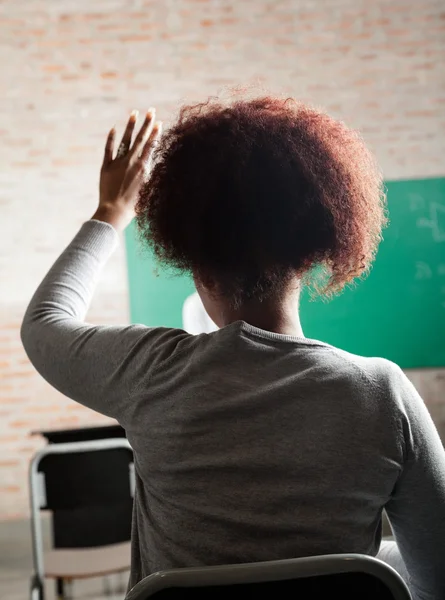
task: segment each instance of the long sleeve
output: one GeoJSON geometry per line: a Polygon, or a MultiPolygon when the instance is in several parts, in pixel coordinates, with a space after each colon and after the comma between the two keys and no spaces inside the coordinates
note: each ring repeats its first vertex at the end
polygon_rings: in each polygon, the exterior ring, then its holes
{"type": "Polygon", "coordinates": [[[400,426],[403,433],[405,460],[401,474],[386,509],[401,556],[409,574],[411,588],[414,600],[437,600],[445,597],[445,452],[436,428],[424,403],[412,384],[399,368],[393,367],[391,375],[390,393],[400,410],[400,426]]]}
{"type": "Polygon", "coordinates": [[[50,270],[36,291],[26,312],[21,330],[22,342],[30,360],[38,372],[53,386],[70,398],[95,410],[124,422],[131,391],[138,382],[138,374],[156,367],[156,361],[173,352],[181,336],[177,330],[158,328],[149,328],[141,325],[123,326],[96,326],[85,323],[84,319],[88,308],[101,270],[118,243],[117,232],[108,224],[93,220],[84,224],[78,233],[50,270]]]}

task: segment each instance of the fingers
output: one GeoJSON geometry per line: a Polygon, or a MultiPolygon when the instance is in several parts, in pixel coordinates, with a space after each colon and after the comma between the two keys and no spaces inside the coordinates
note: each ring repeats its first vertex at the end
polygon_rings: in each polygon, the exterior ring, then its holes
{"type": "Polygon", "coordinates": [[[144,144],[151,133],[153,129],[155,121],[155,116],[156,112],[154,108],[150,108],[147,112],[144,122],[141,127],[132,147],[131,152],[133,154],[139,155],[140,154],[144,144]]]}
{"type": "Polygon", "coordinates": [[[162,133],[162,122],[158,121],[154,125],[151,133],[149,138],[145,144],[142,150],[140,157],[142,163],[146,163],[150,158],[153,151],[156,143],[160,137],[162,133]]]}
{"type": "Polygon", "coordinates": [[[128,153],[131,145],[132,137],[135,126],[137,120],[138,112],[137,110],[133,110],[130,115],[125,131],[118,149],[118,156],[123,156],[128,153]]]}
{"type": "MultiPolygon", "coordinates": [[[[134,110],[131,113],[123,136],[120,144],[117,150],[116,157],[118,159],[125,157],[129,159],[135,157],[143,162],[148,161],[156,141],[161,135],[162,126],[161,122],[155,123],[155,109],[152,108],[147,111],[145,119],[132,145],[132,139],[138,115],[138,111],[134,110]]],[[[116,131],[114,127],[110,131],[107,138],[105,147],[103,165],[108,165],[113,161],[113,157],[115,145],[116,131]]]]}
{"type": "Polygon", "coordinates": [[[108,134],[105,146],[104,157],[103,164],[104,166],[112,162],[113,158],[114,146],[116,132],[114,126],[108,134]]]}

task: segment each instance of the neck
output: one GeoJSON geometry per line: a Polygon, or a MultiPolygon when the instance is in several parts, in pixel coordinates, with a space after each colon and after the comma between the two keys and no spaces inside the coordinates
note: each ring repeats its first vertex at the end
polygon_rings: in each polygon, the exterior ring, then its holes
{"type": "Polygon", "coordinates": [[[237,321],[244,321],[249,324],[258,328],[275,333],[299,337],[303,337],[303,333],[300,321],[299,312],[299,290],[294,290],[293,293],[289,293],[278,299],[272,298],[261,302],[253,300],[242,305],[236,309],[225,306],[220,306],[219,317],[215,321],[219,327],[223,327],[237,321]]]}

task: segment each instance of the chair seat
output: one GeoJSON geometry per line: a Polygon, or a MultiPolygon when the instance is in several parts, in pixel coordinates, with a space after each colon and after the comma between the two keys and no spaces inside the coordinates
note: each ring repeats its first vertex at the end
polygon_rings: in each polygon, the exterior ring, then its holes
{"type": "Polygon", "coordinates": [[[130,570],[130,542],[129,542],[94,548],[66,549],[55,549],[45,554],[44,562],[45,568],[45,576],[51,578],[67,578],[80,579],[84,578],[105,576],[117,572],[130,570]]]}

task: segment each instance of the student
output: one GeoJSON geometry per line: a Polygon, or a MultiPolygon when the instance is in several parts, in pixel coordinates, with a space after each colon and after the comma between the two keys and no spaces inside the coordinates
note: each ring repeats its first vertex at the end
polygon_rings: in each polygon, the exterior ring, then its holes
{"type": "Polygon", "coordinates": [[[131,586],[153,571],[175,567],[254,561],[343,552],[377,555],[380,547],[382,510],[386,508],[397,543],[383,548],[382,555],[406,575],[415,600],[445,599],[445,454],[439,436],[423,401],[398,366],[381,358],[362,358],[303,335],[298,312],[300,289],[312,280],[321,293],[332,294],[368,270],[376,251],[386,217],[381,174],[359,135],[331,117],[293,101],[268,97],[222,105],[214,101],[183,109],[177,122],[161,139],[151,111],[133,142],[136,114],[132,114],[115,158],[113,154],[115,131],[109,133],[101,172],[99,206],[92,219],[86,222],[41,283],[30,304],[22,326],[22,341],[32,362],[42,376],[65,395],[122,423],[135,453],[136,489],[132,544],[131,586]],[[208,335],[193,336],[181,330],[140,326],[95,326],[84,322],[97,277],[135,212],[141,232],[163,263],[192,274],[207,313],[220,329],[208,335]],[[150,179],[143,179],[156,140],[158,144],[150,179]]]}
{"type": "Polygon", "coordinates": [[[198,293],[196,292],[187,297],[184,303],[182,314],[184,330],[193,335],[197,335],[203,333],[210,333],[217,330],[218,328],[210,318],[206,312],[202,302],[198,293]]]}

